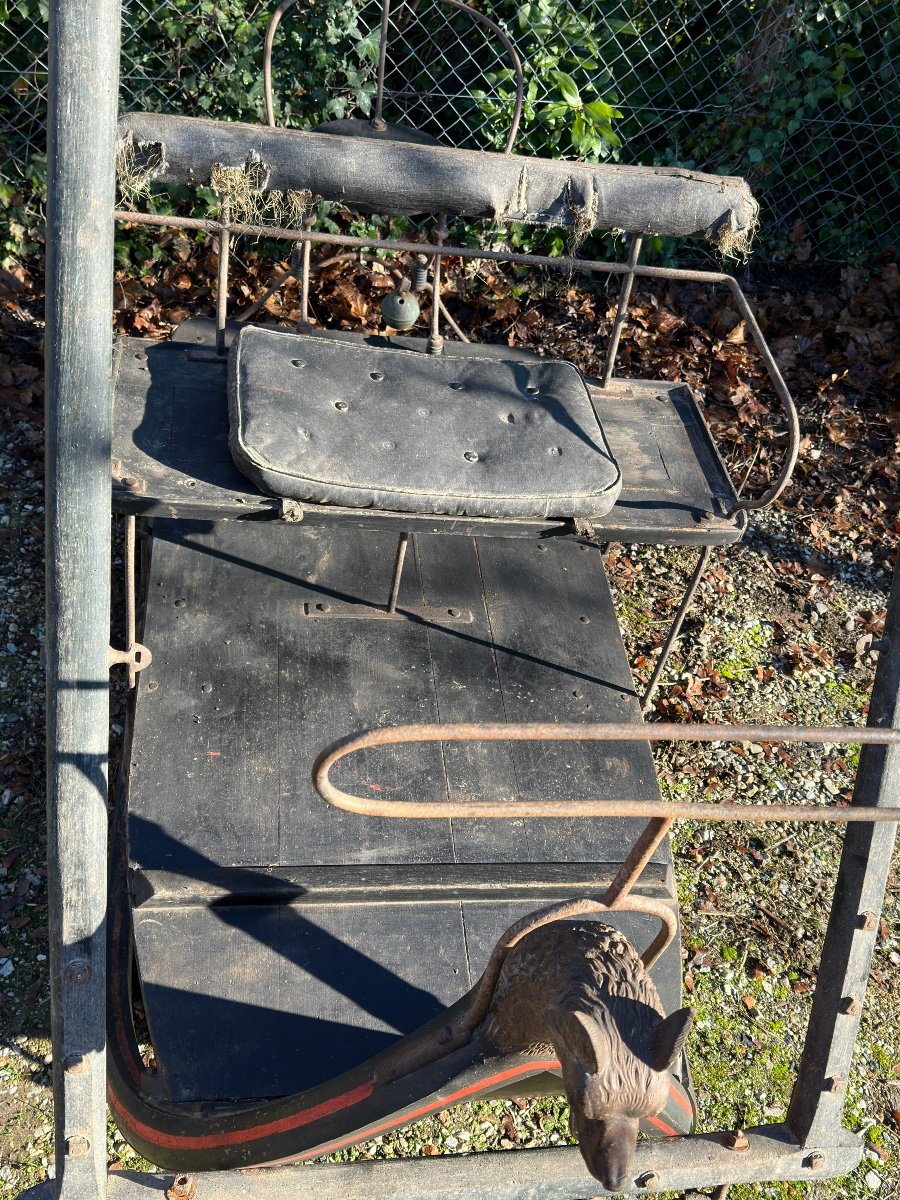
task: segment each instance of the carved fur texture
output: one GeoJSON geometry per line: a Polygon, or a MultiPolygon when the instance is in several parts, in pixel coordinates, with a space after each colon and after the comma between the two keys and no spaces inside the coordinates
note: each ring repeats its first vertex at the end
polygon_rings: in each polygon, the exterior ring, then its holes
{"type": "Polygon", "coordinates": [[[571,1113],[571,1126],[590,1172],[610,1191],[622,1189],[630,1173],[640,1118],[656,1115],[667,1103],[669,1068],[680,1052],[690,1026],[691,1010],[683,1008],[665,1018],[658,992],[634,949],[621,932],[599,921],[558,921],[532,931],[508,952],[499,977],[492,1004],[482,1026],[482,1035],[502,1052],[552,1052],[559,1058],[571,1113]]]}

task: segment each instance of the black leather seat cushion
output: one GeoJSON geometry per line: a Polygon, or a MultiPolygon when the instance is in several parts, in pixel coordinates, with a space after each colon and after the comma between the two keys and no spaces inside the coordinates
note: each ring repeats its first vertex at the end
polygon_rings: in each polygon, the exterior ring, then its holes
{"type": "Polygon", "coordinates": [[[431,355],[248,326],[243,328],[231,347],[229,375],[230,447],[237,466],[263,489],[291,499],[416,513],[527,518],[600,517],[614,505],[622,480],[594,411],[584,379],[571,363],[536,360],[532,363],[471,357],[431,355]]]}

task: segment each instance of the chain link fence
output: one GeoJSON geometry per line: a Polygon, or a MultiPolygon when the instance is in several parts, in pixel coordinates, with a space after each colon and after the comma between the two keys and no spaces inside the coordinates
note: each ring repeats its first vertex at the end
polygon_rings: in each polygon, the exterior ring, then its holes
{"type": "MultiPolygon", "coordinates": [[[[761,201],[762,231],[756,254],[767,260],[873,262],[896,249],[900,214],[900,0],[580,0],[476,0],[477,10],[500,24],[522,60],[525,101],[515,146],[519,152],[633,163],[675,165],[747,177],[761,201]]],[[[171,0],[153,7],[144,0],[125,0],[122,57],[122,106],[253,121],[264,120],[263,40],[271,9],[252,0],[171,0]]],[[[505,46],[457,0],[393,0],[385,77],[384,117],[454,145],[502,149],[509,131],[516,89],[514,61],[505,46]]],[[[275,114],[278,123],[308,128],[325,120],[371,114],[375,96],[381,10],[380,0],[303,0],[283,18],[273,53],[275,114]]],[[[12,0],[0,33],[0,198],[4,206],[5,255],[20,252],[38,239],[45,170],[46,0],[12,0]]]]}

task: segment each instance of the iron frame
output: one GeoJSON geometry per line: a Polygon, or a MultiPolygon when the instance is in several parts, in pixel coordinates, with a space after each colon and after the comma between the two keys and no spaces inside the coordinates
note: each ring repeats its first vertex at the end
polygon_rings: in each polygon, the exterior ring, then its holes
{"type": "MultiPolygon", "coordinates": [[[[53,0],[50,11],[47,313],[47,615],[48,807],[52,1018],[57,1178],[37,1189],[43,1194],[85,1200],[103,1196],[138,1200],[172,1187],[171,1176],[106,1171],[105,1055],[108,677],[110,533],[111,342],[114,188],[120,9],[118,0],[53,0]]],[[[848,828],[804,1051],[786,1123],[748,1131],[746,1137],[714,1132],[639,1146],[633,1188],[637,1192],[777,1179],[812,1179],[844,1174],[859,1163],[863,1144],[841,1127],[841,1113],[896,829],[895,823],[862,820],[848,828]]],[[[575,1149],[504,1152],[462,1157],[199,1175],[194,1182],[201,1193],[227,1200],[331,1195],[443,1199],[490,1195],[508,1200],[575,1200],[604,1193],[575,1149]]],[[[512,260],[543,266],[635,276],[720,283],[731,289],[789,414],[790,438],[785,467],[765,496],[739,505],[748,510],[770,502],[787,482],[797,451],[796,411],[741,290],[729,275],[639,266],[636,252],[627,265],[496,253],[436,244],[430,254],[512,260]]],[[[877,731],[900,730],[900,579],[895,577],[870,709],[869,726],[877,731]]],[[[876,745],[877,733],[862,748],[853,804],[855,809],[892,808],[900,791],[900,745],[876,745]]],[[[205,230],[219,235],[224,260],[232,233],[423,253],[423,245],[260,228],[119,213],[122,220],[205,230]]],[[[217,309],[224,325],[224,281],[217,309]]]]}

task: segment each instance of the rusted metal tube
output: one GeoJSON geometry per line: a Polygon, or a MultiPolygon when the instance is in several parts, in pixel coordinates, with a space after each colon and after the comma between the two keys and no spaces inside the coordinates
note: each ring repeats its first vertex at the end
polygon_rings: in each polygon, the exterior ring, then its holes
{"type": "Polygon", "coordinates": [[[611,908],[617,910],[628,907],[626,900],[659,845],[669,831],[673,823],[672,819],[657,817],[651,819],[646,825],[603,896],[603,902],[611,908]]]}
{"type": "Polygon", "coordinates": [[[621,286],[616,315],[607,350],[602,385],[605,390],[613,376],[620,339],[626,318],[635,276],[635,271],[638,261],[642,244],[642,235],[634,234],[627,263],[628,269],[621,286]]]}
{"type": "Polygon", "coordinates": [[[641,705],[644,715],[649,711],[655,692],[670,655],[678,639],[684,620],[698,588],[709,561],[713,547],[709,545],[702,548],[693,573],[674,617],[643,697],[641,705]]]}
{"type": "Polygon", "coordinates": [[[900,821],[900,808],[837,808],[792,804],[750,805],[726,803],[645,801],[624,798],[561,801],[529,800],[508,803],[495,801],[410,801],[360,797],[337,788],[328,777],[333,765],[358,750],[387,745],[455,741],[677,741],[844,744],[900,745],[900,730],[798,726],[641,724],[637,723],[521,723],[487,724],[410,724],[371,730],[343,738],[319,754],[313,768],[313,783],[322,798],[336,807],[362,815],[401,818],[468,818],[501,819],[532,817],[628,817],[744,821],[762,823],[770,821],[833,822],[900,821]]]}
{"type": "Polygon", "coordinates": [[[409,540],[409,532],[404,532],[399,535],[395,556],[390,593],[387,608],[388,613],[395,613],[402,577],[402,573],[409,540]]]}

